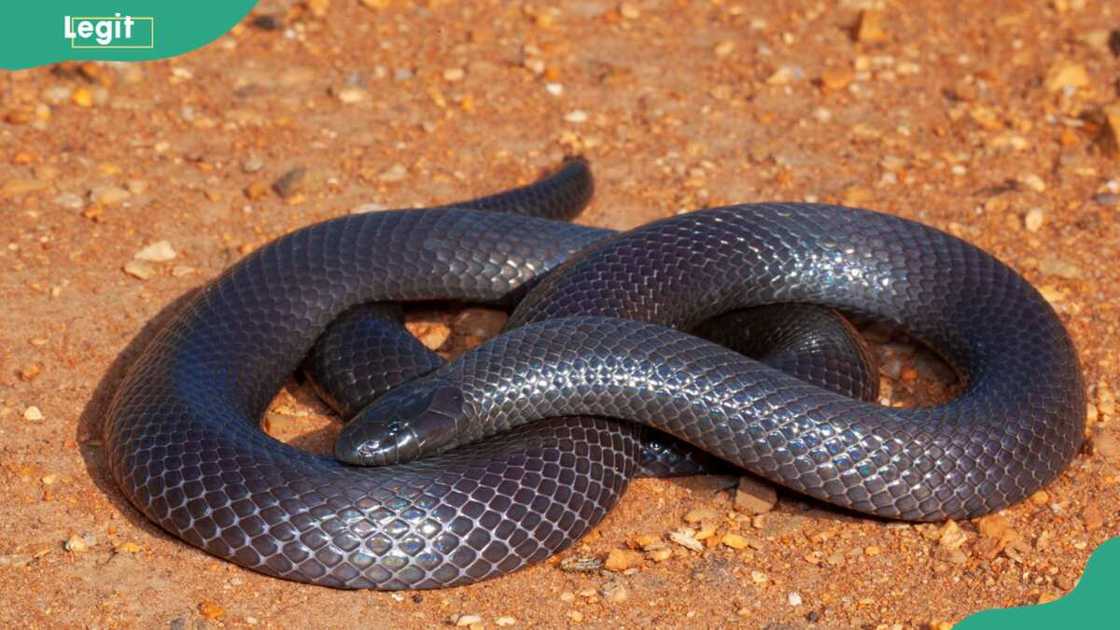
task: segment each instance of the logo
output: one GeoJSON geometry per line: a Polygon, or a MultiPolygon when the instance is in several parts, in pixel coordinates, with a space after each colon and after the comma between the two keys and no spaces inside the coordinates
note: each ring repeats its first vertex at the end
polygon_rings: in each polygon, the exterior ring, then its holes
{"type": "Polygon", "coordinates": [[[64,37],[69,40],[71,49],[147,49],[154,48],[154,17],[122,16],[118,12],[111,17],[64,16],[64,37]]]}

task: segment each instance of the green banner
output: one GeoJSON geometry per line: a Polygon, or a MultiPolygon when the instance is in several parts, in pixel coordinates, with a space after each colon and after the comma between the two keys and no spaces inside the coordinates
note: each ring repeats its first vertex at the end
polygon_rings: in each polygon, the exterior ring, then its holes
{"type": "Polygon", "coordinates": [[[4,43],[0,48],[0,68],[19,69],[70,60],[95,60],[140,61],[179,55],[208,44],[228,31],[249,12],[257,0],[195,0],[191,2],[169,2],[165,0],[41,0],[37,2],[13,3],[2,10],[5,27],[4,43]]]}

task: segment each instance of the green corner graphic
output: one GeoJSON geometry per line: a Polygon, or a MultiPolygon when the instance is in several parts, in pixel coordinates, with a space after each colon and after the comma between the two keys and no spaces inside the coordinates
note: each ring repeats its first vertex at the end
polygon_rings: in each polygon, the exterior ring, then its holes
{"type": "Polygon", "coordinates": [[[955,626],[956,630],[986,630],[1012,628],[1017,630],[1050,629],[1059,627],[1092,628],[1116,627],[1111,611],[1116,587],[1120,582],[1120,538],[1113,538],[1100,546],[1090,557],[1081,580],[1069,594],[1053,602],[1039,605],[983,611],[967,618],[955,626]]]}
{"type": "Polygon", "coordinates": [[[255,4],[257,0],[196,0],[192,2],[168,2],[161,0],[43,0],[33,3],[15,3],[5,9],[5,23],[10,27],[0,50],[0,68],[14,70],[73,60],[143,61],[180,55],[208,44],[227,32],[243,18],[255,4]]]}

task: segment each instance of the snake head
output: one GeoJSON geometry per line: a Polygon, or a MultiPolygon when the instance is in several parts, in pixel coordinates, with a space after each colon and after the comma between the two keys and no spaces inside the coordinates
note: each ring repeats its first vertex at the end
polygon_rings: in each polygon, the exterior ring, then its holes
{"type": "Polygon", "coordinates": [[[457,432],[457,418],[461,416],[464,398],[459,388],[447,385],[415,382],[401,386],[379,398],[359,412],[343,429],[335,445],[335,455],[338,460],[354,465],[375,466],[407,462],[424,455],[433,453],[448,445],[457,432]]]}

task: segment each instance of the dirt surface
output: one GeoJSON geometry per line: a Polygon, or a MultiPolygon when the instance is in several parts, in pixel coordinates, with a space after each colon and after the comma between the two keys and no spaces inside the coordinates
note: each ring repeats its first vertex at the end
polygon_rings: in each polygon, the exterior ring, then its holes
{"type": "MultiPolygon", "coordinates": [[[[427,627],[450,624],[622,627],[941,627],[982,608],[1045,602],[1073,588],[1092,549],[1119,532],[1120,419],[1116,415],[1120,166],[1106,109],[1118,96],[1120,22],[1115,3],[1093,1],[888,3],[879,14],[861,3],[634,0],[528,4],[333,0],[305,5],[266,2],[231,33],[201,51],[163,62],[54,67],[0,75],[0,441],[0,623],[6,627],[427,627]],[[579,222],[622,229],[700,206],[773,199],[839,201],[883,210],[948,230],[992,252],[1026,275],[1055,306],[1079,345],[1089,394],[1089,441],[1070,469],[1045,491],[991,519],[913,526],[854,517],[779,491],[778,503],[735,501],[734,477],[635,481],[621,504],[593,533],[551,562],[476,586],[421,593],[341,592],[263,577],[201,553],[154,528],[127,504],[108,477],[99,432],[105,404],[129,362],[175,302],[262,243],[306,224],[349,212],[441,203],[529,182],[571,151],[589,156],[598,179],[598,196],[579,222]],[[620,570],[569,571],[577,560],[603,561],[620,570]],[[687,527],[701,550],[695,552],[667,536],[687,527]]],[[[945,377],[936,363],[889,338],[881,347],[886,403],[920,403],[945,377]]],[[[302,388],[292,385],[267,416],[271,432],[308,448],[325,448],[337,427],[302,388]]],[[[458,315],[418,313],[412,327],[435,346],[458,315]]],[[[479,340],[457,329],[442,349],[452,352],[479,340]]]]}

